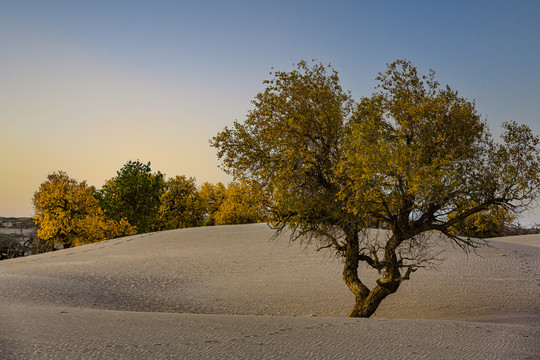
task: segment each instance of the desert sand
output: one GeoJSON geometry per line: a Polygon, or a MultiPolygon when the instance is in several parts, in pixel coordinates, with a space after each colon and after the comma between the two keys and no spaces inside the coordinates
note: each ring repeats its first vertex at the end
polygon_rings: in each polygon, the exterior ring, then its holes
{"type": "MultiPolygon", "coordinates": [[[[0,359],[155,359],[166,358],[189,359],[283,359],[300,358],[323,359],[540,359],[540,235],[495,239],[475,253],[466,254],[446,241],[438,241],[444,260],[431,269],[420,269],[383,303],[371,319],[345,318],[355,300],[341,279],[342,263],[329,252],[316,252],[297,243],[290,244],[286,235],[271,241],[273,230],[264,224],[185,229],[132,236],[54,252],[0,262],[0,359]]],[[[376,273],[361,267],[360,278],[373,285],[376,273]]]]}

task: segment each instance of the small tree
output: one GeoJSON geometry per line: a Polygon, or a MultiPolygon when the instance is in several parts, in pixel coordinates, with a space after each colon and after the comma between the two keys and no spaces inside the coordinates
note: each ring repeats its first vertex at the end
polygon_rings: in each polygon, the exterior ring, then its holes
{"type": "Polygon", "coordinates": [[[165,190],[161,197],[161,204],[159,213],[161,222],[164,229],[173,229],[200,226],[203,220],[203,211],[199,194],[195,182],[195,178],[182,176],[178,176],[165,182],[165,190]]]}
{"type": "Polygon", "coordinates": [[[159,172],[153,174],[150,167],[151,163],[144,164],[139,161],[129,161],[117,172],[117,176],[107,181],[99,193],[101,203],[107,217],[119,221],[124,218],[131,224],[136,227],[138,233],[143,233],[160,230],[159,217],[159,209],[161,196],[164,190],[164,176],[159,172]]]}
{"type": "Polygon", "coordinates": [[[226,187],[220,182],[213,184],[206,181],[200,188],[198,192],[203,214],[203,226],[212,226],[216,224],[215,214],[216,214],[219,208],[225,199],[226,187]]]}
{"type": "Polygon", "coordinates": [[[50,246],[54,246],[54,242],[60,243],[66,248],[112,238],[134,234],[134,228],[124,219],[114,221],[106,219],[97,199],[94,197],[95,189],[87,185],[85,181],[79,183],[74,179],[70,178],[65,172],[60,171],[50,174],[45,182],[41,184],[39,190],[34,194],[33,201],[35,209],[34,221],[38,227],[37,237],[48,242],[50,246]]]}
{"type": "Polygon", "coordinates": [[[453,234],[453,230],[460,221],[487,209],[504,207],[514,212],[528,207],[540,190],[538,138],[525,126],[505,123],[504,144],[494,144],[473,103],[458,96],[457,92],[447,87],[440,89],[433,72],[421,76],[409,61],[399,60],[389,65],[386,72],[379,74],[378,92],[356,104],[340,86],[337,72],[320,64],[311,67],[302,61],[292,72],[275,72],[273,79],[265,81],[266,89],[257,95],[244,123],[235,122],[233,128],[226,128],[212,140],[226,171],[239,180],[258,182],[261,188],[261,199],[270,221],[279,229],[292,228],[291,239],[317,243],[319,248],[332,248],[344,261],[343,280],[357,299],[349,316],[370,317],[385,297],[396,292],[401,283],[409,278],[412,272],[433,260],[426,234],[437,230],[465,249],[481,245],[479,241],[461,238],[453,234]],[[358,266],[362,261],[381,275],[371,290],[358,277],[358,266]],[[379,224],[390,230],[384,240],[361,234],[372,224],[379,224]]]}
{"type": "Polygon", "coordinates": [[[256,183],[233,182],[229,184],[225,192],[225,198],[214,215],[216,225],[233,224],[240,224],[257,223],[263,221],[263,211],[261,203],[260,189],[256,183]]]}

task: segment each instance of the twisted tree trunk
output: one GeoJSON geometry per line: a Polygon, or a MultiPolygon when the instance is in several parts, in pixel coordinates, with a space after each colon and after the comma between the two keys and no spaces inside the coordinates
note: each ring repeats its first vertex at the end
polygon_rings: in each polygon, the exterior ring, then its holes
{"type": "Polygon", "coordinates": [[[387,246],[385,253],[385,263],[388,259],[393,264],[385,269],[386,277],[377,280],[377,285],[371,290],[361,282],[358,276],[358,268],[360,260],[359,241],[358,232],[351,232],[347,233],[347,239],[344,270],[343,273],[343,280],[356,298],[355,304],[348,317],[370,317],[376,310],[382,301],[389,295],[397,291],[400,283],[405,279],[401,277],[396,261],[391,261],[396,259],[395,253],[392,248],[387,246]]]}

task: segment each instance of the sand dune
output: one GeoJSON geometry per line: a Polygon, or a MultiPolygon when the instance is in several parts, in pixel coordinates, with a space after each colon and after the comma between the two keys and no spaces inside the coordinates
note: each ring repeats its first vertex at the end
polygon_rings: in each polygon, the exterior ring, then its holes
{"type": "MultiPolygon", "coordinates": [[[[289,245],[287,237],[268,241],[273,232],[265,224],[187,229],[133,236],[45,254],[0,262],[0,358],[270,358],[308,358],[423,359],[427,358],[524,359],[540,358],[539,339],[540,311],[540,235],[491,241],[490,246],[468,255],[446,243],[442,246],[446,260],[435,269],[417,271],[396,293],[385,300],[371,319],[345,319],[354,299],[341,280],[342,263],[329,253],[303,249],[299,244],[289,245]]],[[[373,284],[375,276],[366,268],[362,268],[360,276],[373,284]]]]}

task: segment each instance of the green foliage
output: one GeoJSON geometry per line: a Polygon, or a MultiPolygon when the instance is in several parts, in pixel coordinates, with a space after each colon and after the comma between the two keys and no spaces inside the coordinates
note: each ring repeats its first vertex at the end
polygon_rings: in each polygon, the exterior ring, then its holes
{"type": "Polygon", "coordinates": [[[144,164],[139,161],[129,161],[117,172],[117,176],[107,181],[99,193],[101,203],[107,217],[119,221],[124,218],[131,224],[136,227],[138,233],[143,233],[160,230],[159,217],[160,200],[165,186],[164,176],[160,172],[154,173],[151,172],[150,163],[144,164]]]}
{"type": "Polygon", "coordinates": [[[33,201],[35,209],[34,221],[38,228],[37,236],[51,244],[60,243],[66,248],[121,236],[133,234],[134,230],[124,218],[116,221],[106,219],[98,200],[94,197],[95,189],[87,185],[85,181],[79,183],[64,172],[51,173],[45,182],[41,184],[39,190],[34,194],[33,201]]]}
{"type": "Polygon", "coordinates": [[[164,229],[173,229],[199,226],[203,221],[203,211],[200,196],[197,190],[194,178],[187,178],[184,176],[178,176],[165,182],[165,190],[161,196],[161,203],[159,212],[161,223],[164,229]]]}

